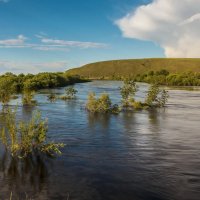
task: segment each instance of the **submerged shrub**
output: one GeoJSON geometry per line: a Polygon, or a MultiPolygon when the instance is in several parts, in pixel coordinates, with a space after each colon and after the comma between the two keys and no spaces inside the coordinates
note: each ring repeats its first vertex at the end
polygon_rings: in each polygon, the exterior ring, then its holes
{"type": "Polygon", "coordinates": [[[44,154],[48,155],[53,156],[56,154],[61,154],[60,148],[65,146],[61,143],[48,142],[47,139],[47,133],[48,129],[47,120],[43,120],[42,121],[40,112],[35,112],[32,117],[30,121],[28,122],[23,121],[17,122],[16,117],[16,111],[12,112],[11,109],[7,109],[7,113],[5,116],[5,121],[3,127],[0,132],[0,139],[6,150],[11,153],[12,157],[25,158],[28,156],[33,156],[39,154],[44,154]]]}
{"type": "Polygon", "coordinates": [[[152,84],[154,85],[151,85],[148,91],[145,101],[146,104],[150,106],[157,102],[158,98],[158,96],[160,92],[159,86],[156,84],[152,84]]]}
{"type": "Polygon", "coordinates": [[[97,112],[97,106],[98,102],[97,102],[95,93],[91,92],[93,93],[89,93],[88,98],[88,100],[86,105],[86,109],[91,112],[93,113],[97,112]]]}
{"type": "Polygon", "coordinates": [[[72,97],[70,98],[74,98],[76,94],[78,91],[72,87],[69,87],[65,89],[66,95],[67,96],[72,97]]]}
{"type": "Polygon", "coordinates": [[[168,100],[169,96],[168,92],[165,90],[161,90],[160,95],[160,97],[158,99],[158,106],[160,107],[164,107],[168,100]]]}
{"type": "Polygon", "coordinates": [[[144,104],[142,102],[138,101],[133,101],[129,104],[135,109],[143,109],[144,108],[144,104]]]}
{"type": "Polygon", "coordinates": [[[13,95],[15,91],[15,88],[13,84],[13,80],[11,78],[7,77],[4,77],[0,79],[0,101],[3,105],[7,105],[12,98],[13,95]]]}
{"type": "Polygon", "coordinates": [[[72,87],[69,87],[65,89],[65,96],[60,97],[62,98],[60,99],[65,100],[75,99],[76,98],[76,94],[78,91],[72,87]]]}
{"type": "Polygon", "coordinates": [[[130,105],[130,101],[134,101],[134,97],[136,92],[137,92],[138,88],[135,82],[133,81],[135,80],[130,80],[128,79],[124,81],[124,85],[121,87],[120,88],[120,92],[122,97],[122,101],[123,107],[128,107],[130,105]]]}
{"type": "Polygon", "coordinates": [[[26,80],[24,83],[23,87],[22,100],[22,104],[25,105],[36,105],[36,101],[34,99],[35,91],[31,81],[30,80],[26,80]]]}
{"type": "Polygon", "coordinates": [[[154,84],[152,85],[151,85],[149,89],[146,97],[145,102],[149,107],[164,107],[167,101],[169,96],[167,91],[163,89],[163,90],[160,89],[158,85],[159,84],[154,84]]]}
{"type": "Polygon", "coordinates": [[[98,98],[97,99],[95,93],[90,93],[88,96],[88,100],[86,105],[86,109],[90,112],[95,113],[117,113],[119,112],[119,108],[117,104],[113,105],[112,104],[112,103],[108,94],[104,93],[98,98]]]}
{"type": "Polygon", "coordinates": [[[55,102],[57,98],[55,94],[53,93],[52,93],[48,95],[47,98],[50,102],[55,102]]]}
{"type": "Polygon", "coordinates": [[[33,99],[34,97],[35,92],[34,91],[26,90],[25,90],[22,95],[22,104],[25,105],[32,105],[32,106],[37,104],[37,101],[33,99]]]}

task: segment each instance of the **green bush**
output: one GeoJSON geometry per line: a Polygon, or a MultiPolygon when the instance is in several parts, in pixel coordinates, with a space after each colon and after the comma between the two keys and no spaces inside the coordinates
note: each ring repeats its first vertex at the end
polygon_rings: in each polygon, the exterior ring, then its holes
{"type": "Polygon", "coordinates": [[[133,103],[132,101],[130,105],[135,109],[143,109],[144,108],[144,104],[142,102],[138,101],[133,101],[133,103]]]}
{"type": "Polygon", "coordinates": [[[88,96],[88,100],[86,105],[86,109],[90,112],[95,113],[118,113],[119,111],[119,109],[118,105],[112,105],[112,103],[108,94],[104,93],[98,98],[97,99],[95,93],[90,93],[88,96]]]}
{"type": "Polygon", "coordinates": [[[29,106],[33,106],[37,104],[37,102],[38,101],[34,100],[34,96],[35,92],[33,91],[32,91],[26,90],[28,91],[24,91],[22,95],[22,103],[24,106],[29,105],[29,106]]]}
{"type": "Polygon", "coordinates": [[[47,97],[47,99],[51,102],[55,102],[57,98],[57,97],[54,93],[50,93],[47,97]]]}
{"type": "Polygon", "coordinates": [[[7,105],[12,98],[12,96],[13,96],[15,92],[15,88],[13,82],[13,80],[11,78],[7,77],[2,77],[4,78],[0,78],[0,101],[3,105],[7,105]]]}
{"type": "Polygon", "coordinates": [[[61,96],[60,99],[64,100],[68,100],[75,99],[76,98],[76,94],[78,91],[72,87],[69,87],[65,89],[65,94],[66,92],[65,96],[61,96]]]}
{"type": "Polygon", "coordinates": [[[155,84],[151,85],[149,89],[145,100],[145,104],[149,106],[150,107],[164,107],[167,101],[169,96],[167,91],[163,89],[163,90],[160,89],[158,85],[159,84],[155,84]]]}
{"type": "Polygon", "coordinates": [[[9,109],[8,108],[6,116],[5,114],[5,119],[3,127],[0,132],[0,138],[2,143],[5,147],[5,149],[13,156],[11,157],[25,158],[28,156],[33,156],[41,153],[47,155],[53,156],[56,154],[61,154],[60,148],[64,147],[64,143],[60,143],[48,142],[47,139],[47,133],[48,129],[47,120],[43,120],[42,121],[40,112],[35,112],[32,117],[32,119],[28,122],[23,121],[17,122],[16,117],[16,112],[17,111],[13,112],[9,109]]]}
{"type": "Polygon", "coordinates": [[[120,92],[122,97],[122,101],[123,107],[128,107],[130,105],[130,101],[134,101],[134,97],[136,92],[137,92],[138,88],[135,82],[133,81],[135,80],[131,80],[127,79],[124,81],[124,85],[120,88],[120,92]]]}

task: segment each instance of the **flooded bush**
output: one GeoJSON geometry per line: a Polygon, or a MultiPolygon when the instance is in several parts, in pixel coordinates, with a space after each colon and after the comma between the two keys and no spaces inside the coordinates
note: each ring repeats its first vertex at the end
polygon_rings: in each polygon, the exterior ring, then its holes
{"type": "Polygon", "coordinates": [[[22,104],[24,105],[28,105],[33,106],[37,104],[37,101],[35,100],[34,99],[35,92],[34,91],[26,90],[25,90],[22,95],[22,104]]]}
{"type": "Polygon", "coordinates": [[[128,107],[130,106],[130,102],[134,102],[135,101],[134,99],[136,91],[137,93],[138,88],[136,84],[133,80],[126,79],[125,81],[124,79],[124,83],[122,87],[120,87],[120,91],[122,98],[122,106],[124,107],[128,107]]]}
{"type": "Polygon", "coordinates": [[[9,101],[11,100],[13,95],[15,91],[15,86],[14,88],[13,80],[11,78],[7,77],[4,77],[0,79],[0,102],[4,105],[8,105],[9,101]]]}
{"type": "Polygon", "coordinates": [[[64,100],[68,100],[75,99],[76,98],[76,94],[78,91],[72,87],[69,87],[65,89],[65,96],[60,97],[60,99],[64,100]]]}
{"type": "Polygon", "coordinates": [[[36,105],[36,101],[34,99],[35,91],[31,81],[30,80],[26,80],[23,85],[22,98],[22,104],[24,105],[28,105],[32,106],[36,105]]]}
{"type": "Polygon", "coordinates": [[[131,103],[130,101],[130,106],[131,106],[135,109],[143,109],[144,108],[144,104],[142,102],[138,101],[132,101],[131,103]]]}
{"type": "Polygon", "coordinates": [[[64,147],[64,144],[60,143],[48,142],[47,139],[47,133],[48,129],[47,120],[43,120],[41,119],[41,115],[38,111],[33,114],[31,119],[28,122],[22,121],[17,122],[16,117],[16,111],[12,111],[8,107],[4,122],[3,127],[0,132],[0,137],[1,141],[4,146],[6,151],[10,152],[10,153],[12,157],[25,158],[28,156],[34,156],[38,154],[43,154],[51,156],[53,156],[57,154],[61,154],[60,148],[64,147]]]}
{"type": "Polygon", "coordinates": [[[53,102],[55,102],[57,98],[56,94],[52,93],[50,93],[47,97],[48,101],[53,102]]]}
{"type": "Polygon", "coordinates": [[[104,93],[98,98],[96,97],[95,93],[90,93],[88,96],[88,100],[86,105],[86,109],[90,112],[95,113],[117,113],[119,112],[119,108],[117,104],[113,105],[112,104],[111,100],[108,94],[104,93]]]}
{"type": "Polygon", "coordinates": [[[144,101],[143,102],[134,100],[135,94],[138,90],[139,89],[135,82],[132,80],[126,80],[125,79],[124,84],[120,89],[120,91],[122,98],[122,109],[124,110],[141,109],[145,109],[155,107],[164,107],[167,102],[169,96],[167,91],[163,89],[162,90],[160,89],[158,84],[155,84],[151,85],[147,93],[147,95],[144,101]]]}
{"type": "Polygon", "coordinates": [[[145,100],[145,104],[150,107],[164,107],[169,97],[168,93],[167,91],[163,89],[161,90],[158,85],[159,84],[155,84],[151,85],[149,89],[145,100]]]}

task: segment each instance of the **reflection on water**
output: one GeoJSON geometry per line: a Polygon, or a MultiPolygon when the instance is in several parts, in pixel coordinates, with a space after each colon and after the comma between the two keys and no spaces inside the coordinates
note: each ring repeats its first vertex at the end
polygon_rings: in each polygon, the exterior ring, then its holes
{"type": "Polygon", "coordinates": [[[25,159],[14,158],[10,156],[10,155],[7,151],[3,151],[0,158],[0,166],[1,190],[4,191],[2,190],[10,191],[10,193],[8,192],[4,194],[1,194],[1,199],[5,199],[9,197],[11,192],[13,193],[12,197],[15,199],[16,198],[21,198],[25,199],[25,198],[28,192],[29,193],[29,197],[30,199],[30,195],[34,195],[34,194],[42,191],[48,179],[48,171],[50,167],[51,166],[47,166],[47,162],[44,157],[43,158],[40,154],[35,157],[30,156],[25,159]],[[6,184],[4,183],[8,181],[8,185],[4,185],[6,184]]]}
{"type": "Polygon", "coordinates": [[[106,114],[102,115],[97,113],[93,114],[94,113],[88,113],[88,124],[90,129],[94,129],[97,126],[102,126],[105,130],[109,128],[110,122],[110,114],[106,114]]]}
{"type": "MultiPolygon", "coordinates": [[[[118,89],[121,84],[121,81],[96,81],[91,83],[78,84],[74,85],[79,92],[77,100],[49,102],[46,97],[52,90],[42,90],[36,97],[39,103],[36,108],[19,106],[17,114],[18,118],[29,119],[33,110],[40,109],[44,118],[48,118],[49,126],[49,136],[54,140],[58,142],[63,142],[67,144],[63,151],[63,155],[53,160],[43,159],[40,157],[23,161],[9,158],[6,152],[1,151],[0,164],[0,199],[4,199],[9,197],[12,190],[19,199],[25,199],[26,194],[34,199],[57,199],[94,200],[119,200],[123,199],[130,200],[200,200],[200,126],[199,122],[200,114],[200,91],[170,90],[170,99],[165,109],[137,111],[135,112],[123,112],[118,115],[100,114],[93,115],[86,112],[84,108],[88,92],[93,90],[98,95],[103,92],[108,92],[111,96],[113,103],[120,103],[120,95],[118,89]]],[[[141,84],[141,89],[137,94],[137,99],[144,97],[147,86],[146,84],[141,84]]],[[[64,93],[64,89],[56,89],[52,92],[59,94],[64,93]]],[[[20,100],[12,102],[13,107],[20,100]]]]}

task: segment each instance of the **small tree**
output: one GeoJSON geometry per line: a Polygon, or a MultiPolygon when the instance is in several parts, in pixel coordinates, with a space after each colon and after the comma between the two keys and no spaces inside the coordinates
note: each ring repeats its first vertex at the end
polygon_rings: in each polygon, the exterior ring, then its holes
{"type": "Polygon", "coordinates": [[[147,96],[145,100],[145,103],[150,106],[151,106],[156,102],[157,102],[158,95],[160,92],[159,86],[156,84],[152,84],[154,85],[151,85],[148,91],[147,96]]]}
{"type": "Polygon", "coordinates": [[[163,90],[159,93],[161,93],[159,98],[158,99],[158,106],[160,107],[164,107],[168,100],[169,96],[168,92],[165,90],[163,90]]]}
{"type": "Polygon", "coordinates": [[[77,97],[75,96],[78,91],[72,87],[69,87],[65,89],[65,91],[66,95],[61,97],[62,100],[67,100],[74,99],[77,97]]]}
{"type": "Polygon", "coordinates": [[[12,79],[11,79],[8,77],[2,77],[0,80],[0,103],[1,101],[3,105],[7,105],[11,99],[13,94],[15,93],[15,87],[14,87],[12,79]]]}
{"type": "Polygon", "coordinates": [[[75,94],[76,95],[78,91],[72,87],[69,87],[65,89],[66,95],[67,97],[72,99],[75,98],[75,94]]]}
{"type": "Polygon", "coordinates": [[[135,82],[133,81],[135,80],[126,80],[125,79],[124,84],[121,88],[120,86],[120,94],[121,92],[123,106],[129,106],[130,101],[134,101],[134,97],[136,92],[137,92],[138,88],[135,82]]]}
{"type": "Polygon", "coordinates": [[[32,119],[28,122],[23,121],[19,122],[17,122],[16,117],[16,112],[17,111],[13,112],[9,108],[5,117],[5,122],[0,132],[0,140],[12,157],[23,158],[25,158],[29,156],[36,156],[39,154],[45,154],[53,156],[56,154],[61,154],[60,149],[60,148],[64,147],[64,144],[60,143],[56,143],[50,142],[47,141],[47,132],[48,128],[47,121],[41,119],[41,115],[40,112],[35,112],[32,117],[32,119]]]}
{"type": "Polygon", "coordinates": [[[111,110],[112,104],[112,103],[108,94],[104,93],[98,98],[100,99],[97,99],[97,108],[98,112],[103,113],[109,112],[111,110]]]}
{"type": "Polygon", "coordinates": [[[88,100],[86,105],[86,109],[90,112],[95,113],[117,113],[119,112],[119,108],[117,104],[113,105],[112,104],[111,100],[108,94],[104,93],[98,98],[96,98],[95,93],[90,93],[88,96],[88,100]]]}
{"type": "Polygon", "coordinates": [[[97,112],[97,102],[95,93],[91,92],[90,94],[89,92],[88,99],[86,106],[86,109],[91,112],[93,113],[97,112]]]}
{"type": "Polygon", "coordinates": [[[169,96],[167,91],[165,90],[160,90],[159,86],[157,85],[159,84],[154,84],[152,85],[151,85],[148,91],[145,101],[146,104],[151,107],[154,106],[160,107],[164,107],[167,101],[169,96]]]}
{"type": "Polygon", "coordinates": [[[56,96],[54,93],[50,93],[47,97],[50,102],[55,102],[57,97],[56,96]]]}
{"type": "Polygon", "coordinates": [[[25,105],[36,105],[36,100],[33,99],[35,94],[35,92],[34,91],[24,90],[22,96],[22,104],[25,105]]]}
{"type": "Polygon", "coordinates": [[[36,101],[34,99],[35,92],[34,91],[31,81],[30,82],[29,80],[25,82],[23,87],[22,102],[23,105],[36,105],[36,101]]]}

